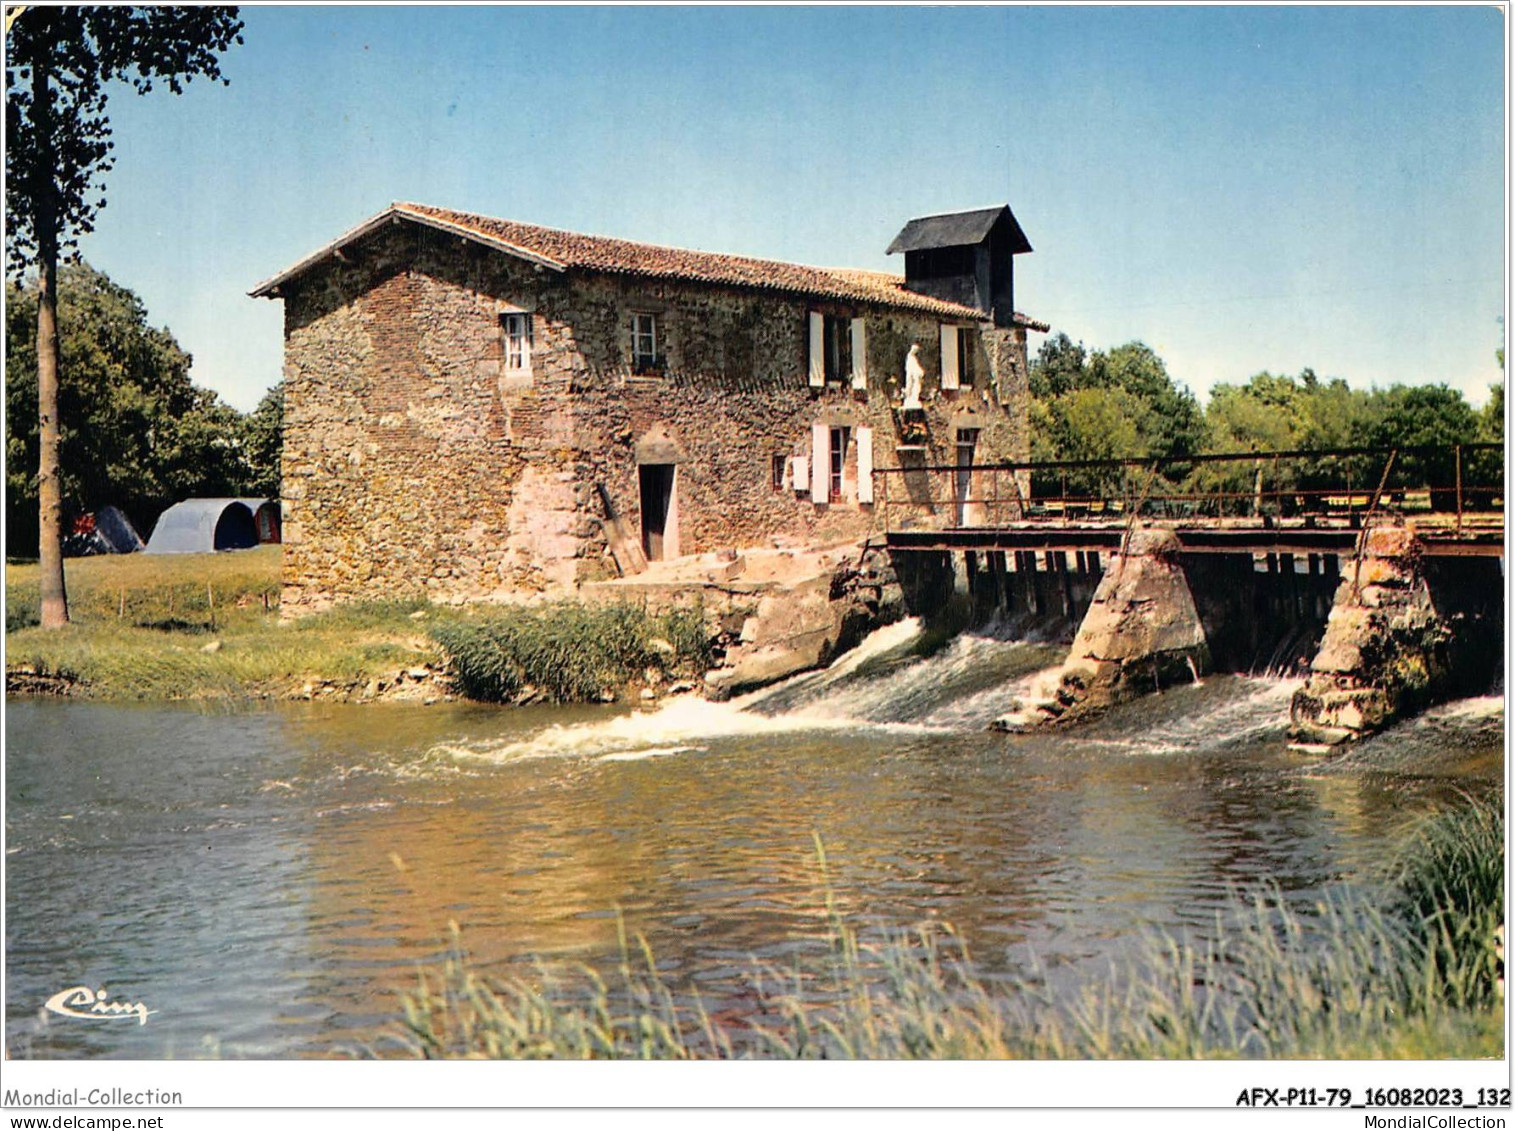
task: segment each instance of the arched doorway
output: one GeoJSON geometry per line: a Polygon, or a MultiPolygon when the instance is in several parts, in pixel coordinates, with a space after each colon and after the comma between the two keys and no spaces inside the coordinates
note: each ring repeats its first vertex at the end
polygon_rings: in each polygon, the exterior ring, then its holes
{"type": "Polygon", "coordinates": [[[648,562],[670,559],[679,556],[677,471],[684,454],[665,426],[656,425],[636,445],[638,472],[642,548],[648,562]]]}

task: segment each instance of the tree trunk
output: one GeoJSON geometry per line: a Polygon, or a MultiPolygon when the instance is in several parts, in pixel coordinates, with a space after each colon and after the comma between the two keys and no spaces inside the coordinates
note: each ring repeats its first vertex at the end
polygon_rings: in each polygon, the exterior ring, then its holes
{"type": "Polygon", "coordinates": [[[37,364],[40,459],[38,477],[40,585],[40,622],[43,628],[61,627],[69,622],[62,551],[62,497],[59,461],[60,442],[59,411],[59,349],[56,315],[56,286],[58,247],[58,226],[56,196],[52,180],[51,95],[46,67],[34,64],[32,114],[39,141],[35,224],[39,270],[39,297],[37,323],[37,364]]]}

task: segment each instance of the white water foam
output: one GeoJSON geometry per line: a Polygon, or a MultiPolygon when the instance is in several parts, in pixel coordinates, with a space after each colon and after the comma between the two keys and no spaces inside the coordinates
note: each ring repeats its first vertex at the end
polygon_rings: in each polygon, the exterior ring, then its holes
{"type": "Polygon", "coordinates": [[[1364,770],[1393,771],[1409,769],[1419,773],[1432,773],[1465,757],[1471,751],[1486,749],[1503,738],[1505,709],[1502,695],[1489,695],[1451,701],[1433,706],[1413,718],[1404,720],[1358,743],[1336,748],[1326,762],[1312,769],[1312,774],[1350,773],[1364,770]]]}
{"type": "Polygon", "coordinates": [[[757,736],[771,736],[818,731],[855,731],[862,728],[881,727],[897,731],[925,729],[842,717],[826,718],[803,713],[767,716],[744,710],[735,702],[718,703],[687,695],[667,702],[656,711],[635,713],[601,721],[552,726],[527,739],[467,748],[448,747],[452,757],[501,764],[547,758],[586,757],[606,761],[627,761],[651,756],[706,752],[710,740],[757,736]]]}
{"type": "Polygon", "coordinates": [[[766,737],[813,732],[882,731],[901,735],[941,733],[982,728],[989,718],[982,710],[934,719],[926,717],[945,689],[980,671],[991,660],[1000,665],[1033,656],[1038,646],[1000,639],[987,630],[960,636],[935,656],[911,661],[905,656],[923,630],[919,620],[910,619],[879,629],[825,670],[805,673],[722,704],[690,695],[666,701],[658,708],[591,722],[550,726],[528,738],[465,746],[438,746],[431,752],[462,762],[509,763],[548,758],[585,758],[617,762],[706,752],[711,741],[744,737],[766,737]],[[902,665],[874,676],[859,675],[871,661],[884,661],[897,657],[902,665]]]}
{"type": "Polygon", "coordinates": [[[866,663],[914,645],[924,629],[919,618],[907,618],[871,632],[864,640],[825,669],[801,673],[768,687],[761,688],[732,700],[732,706],[744,711],[755,708],[772,699],[800,692],[813,696],[849,678],[866,663]]]}
{"type": "Polygon", "coordinates": [[[1435,706],[1426,710],[1420,717],[1430,722],[1464,722],[1475,723],[1503,717],[1505,710],[1503,695],[1489,695],[1456,700],[1435,706]]]}
{"type": "Polygon", "coordinates": [[[1022,694],[1025,681],[1056,668],[1042,667],[1028,675],[1024,670],[1027,664],[1042,665],[1049,656],[1046,645],[1017,638],[1014,626],[995,623],[959,635],[938,652],[868,679],[848,679],[867,661],[914,642],[915,636],[903,634],[876,641],[869,655],[845,667],[845,659],[811,686],[793,680],[742,704],[761,710],[766,702],[777,701],[792,713],[812,719],[851,719],[886,724],[906,724],[933,730],[980,730],[1022,694]],[[987,676],[995,681],[992,687],[961,693],[987,676]]]}
{"type": "Polygon", "coordinates": [[[1089,737],[1082,740],[1085,745],[1135,756],[1162,756],[1216,749],[1285,729],[1289,719],[1288,705],[1294,693],[1305,682],[1300,679],[1237,676],[1236,681],[1244,691],[1204,705],[1200,709],[1164,718],[1128,737],[1112,738],[1089,737]]]}
{"type": "Polygon", "coordinates": [[[928,716],[927,722],[957,728],[973,724],[986,725],[1001,718],[1011,729],[1032,724],[1039,715],[1039,705],[1050,702],[1058,688],[1062,674],[1062,664],[1055,664],[1031,672],[1001,686],[993,687],[959,701],[948,704],[928,716]]]}
{"type": "MultiPolygon", "coordinates": [[[[553,725],[525,738],[433,748],[432,754],[452,761],[499,764],[551,758],[577,758],[616,763],[706,753],[714,742],[736,738],[868,731],[901,736],[979,732],[992,721],[1050,696],[1060,675],[1046,645],[1009,638],[1015,626],[994,626],[959,635],[934,655],[915,659],[908,650],[920,641],[921,623],[909,619],[876,631],[827,670],[805,673],[722,704],[691,695],[666,701],[657,708],[590,722],[553,725]]],[[[1282,730],[1288,723],[1288,702],[1302,681],[1272,677],[1237,677],[1223,685],[1185,685],[1182,712],[1149,707],[1120,734],[1080,733],[1079,746],[1133,756],[1168,755],[1215,749],[1282,730]]],[[[1465,711],[1503,709],[1499,698],[1463,702],[1490,706],[1458,708],[1465,711]]]]}

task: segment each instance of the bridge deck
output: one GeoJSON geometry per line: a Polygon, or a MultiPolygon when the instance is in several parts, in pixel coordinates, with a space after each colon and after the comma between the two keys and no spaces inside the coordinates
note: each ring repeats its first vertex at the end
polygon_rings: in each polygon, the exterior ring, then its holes
{"type": "MultiPolygon", "coordinates": [[[[888,548],[903,551],[1116,551],[1126,531],[1126,522],[1093,522],[1071,523],[1027,521],[996,527],[956,527],[938,530],[895,530],[885,535],[888,548]]],[[[1185,553],[1316,554],[1351,555],[1361,531],[1353,526],[1253,525],[1157,521],[1149,524],[1173,529],[1185,553]]],[[[1504,556],[1504,531],[1502,514],[1464,516],[1460,529],[1444,521],[1410,521],[1429,556],[1504,556]]]]}

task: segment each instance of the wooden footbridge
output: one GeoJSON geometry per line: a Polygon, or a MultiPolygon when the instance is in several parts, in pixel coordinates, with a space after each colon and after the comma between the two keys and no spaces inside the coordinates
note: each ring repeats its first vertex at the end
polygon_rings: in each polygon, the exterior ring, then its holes
{"type": "Polygon", "coordinates": [[[1186,457],[978,464],[962,449],[959,464],[876,468],[875,496],[890,551],[1059,552],[1090,554],[1118,551],[1136,524],[1171,528],[1185,554],[1353,555],[1365,528],[1386,523],[1410,527],[1428,556],[1504,556],[1504,462],[1501,444],[1475,443],[1465,445],[1256,452],[1186,457]]]}
{"type": "Polygon", "coordinates": [[[1241,453],[1198,457],[975,465],[966,445],[953,466],[905,466],[876,470],[874,484],[890,562],[912,611],[922,615],[954,607],[1043,616],[1077,627],[1055,696],[1035,709],[1041,721],[1073,722],[1114,702],[1213,670],[1308,672],[1291,705],[1290,735],[1314,747],[1358,738],[1428,702],[1458,694],[1478,694],[1501,664],[1504,614],[1504,464],[1502,444],[1241,453]]]}

